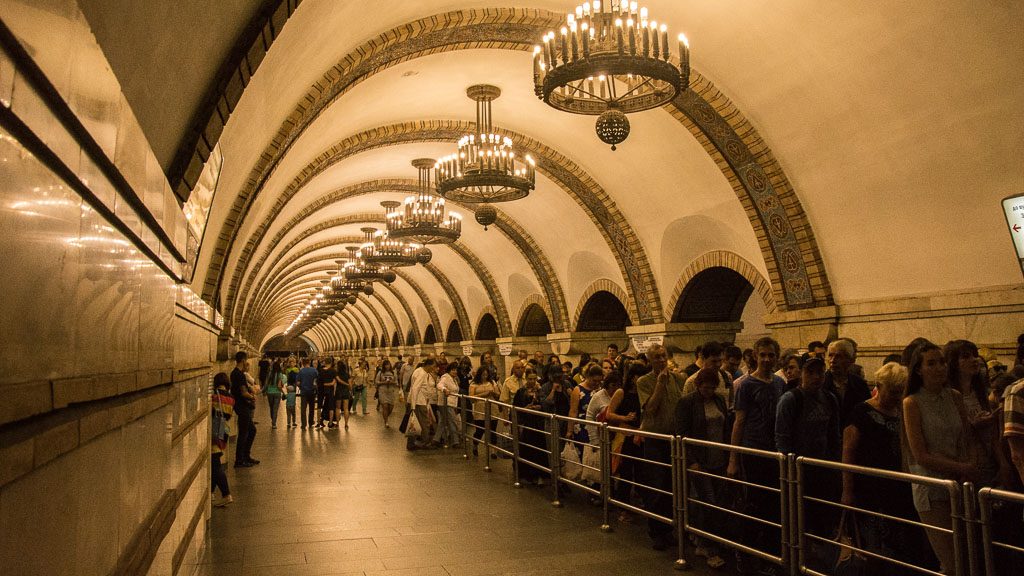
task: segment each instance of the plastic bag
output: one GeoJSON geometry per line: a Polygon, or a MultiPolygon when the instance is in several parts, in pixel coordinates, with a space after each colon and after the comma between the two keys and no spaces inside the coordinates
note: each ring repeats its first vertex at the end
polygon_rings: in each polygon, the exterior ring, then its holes
{"type": "Polygon", "coordinates": [[[581,479],[584,483],[591,484],[600,484],[602,481],[602,463],[601,452],[599,448],[591,446],[586,446],[583,450],[583,454],[582,463],[586,466],[582,467],[581,479]]]}
{"type": "Polygon", "coordinates": [[[411,414],[409,418],[405,432],[406,436],[418,436],[422,433],[422,428],[418,418],[415,414],[411,414]]]}
{"type": "Polygon", "coordinates": [[[560,458],[561,462],[561,471],[560,475],[567,480],[576,481],[580,480],[582,473],[582,469],[580,457],[576,449],[575,444],[567,442],[561,452],[560,458]]]}

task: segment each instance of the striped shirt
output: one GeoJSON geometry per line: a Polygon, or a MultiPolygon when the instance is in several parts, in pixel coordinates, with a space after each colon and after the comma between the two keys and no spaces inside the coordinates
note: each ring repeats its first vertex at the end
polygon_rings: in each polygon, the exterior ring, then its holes
{"type": "Polygon", "coordinates": [[[1024,437],[1024,380],[1018,380],[1015,384],[1011,385],[1004,394],[1004,428],[1003,432],[1004,436],[1024,437]]]}

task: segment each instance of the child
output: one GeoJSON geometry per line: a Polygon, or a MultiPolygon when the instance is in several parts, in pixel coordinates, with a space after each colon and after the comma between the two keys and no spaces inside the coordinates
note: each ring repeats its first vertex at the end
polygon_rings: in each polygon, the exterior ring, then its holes
{"type": "Polygon", "coordinates": [[[286,409],[289,428],[297,426],[296,419],[296,393],[297,387],[295,383],[289,383],[286,388],[286,409]]]}

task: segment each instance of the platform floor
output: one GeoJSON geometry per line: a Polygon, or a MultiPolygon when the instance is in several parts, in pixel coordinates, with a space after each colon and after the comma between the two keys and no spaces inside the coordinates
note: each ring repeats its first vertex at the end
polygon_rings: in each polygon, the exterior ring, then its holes
{"type": "MultiPolygon", "coordinates": [[[[465,460],[458,449],[407,452],[404,437],[394,428],[386,430],[371,404],[369,416],[353,415],[349,430],[315,431],[286,428],[283,410],[276,430],[271,430],[267,406],[262,402],[257,414],[258,432],[252,454],[262,463],[252,468],[227,471],[235,502],[224,509],[215,508],[209,531],[210,547],[197,575],[335,575],[444,576],[507,575],[511,576],[614,575],[644,576],[673,574],[674,552],[651,550],[642,518],[606,534],[601,531],[601,510],[588,504],[578,492],[564,499],[562,509],[550,505],[551,488],[514,488],[510,462],[495,460],[490,473],[483,471],[484,458],[465,460]]],[[[712,573],[701,558],[693,558],[690,574],[712,573]]]]}

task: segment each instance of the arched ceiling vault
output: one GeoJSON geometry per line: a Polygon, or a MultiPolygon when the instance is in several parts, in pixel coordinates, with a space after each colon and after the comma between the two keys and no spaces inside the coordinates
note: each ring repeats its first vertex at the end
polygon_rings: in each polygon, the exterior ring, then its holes
{"type": "MultiPolygon", "coordinates": [[[[236,323],[244,316],[244,307],[240,310],[237,306],[238,301],[245,302],[252,285],[265,286],[254,280],[274,250],[289,233],[303,225],[313,215],[336,206],[349,199],[364,195],[392,192],[416,193],[419,185],[415,180],[393,179],[383,179],[358,183],[324,195],[304,207],[280,227],[270,240],[265,236],[268,226],[261,224],[257,236],[243,247],[228,288],[225,308],[236,323]],[[262,244],[263,248],[259,257],[254,260],[250,258],[262,244]],[[237,289],[239,285],[243,286],[240,296],[237,289]]],[[[556,330],[566,330],[568,313],[561,284],[551,262],[537,242],[515,219],[508,217],[502,210],[497,210],[497,220],[493,226],[511,241],[528,262],[548,300],[547,305],[551,311],[552,323],[556,330]]],[[[474,206],[453,204],[452,207],[467,216],[475,214],[474,206]]],[[[459,313],[460,321],[466,314],[459,313]]]]}
{"type": "MultiPolygon", "coordinates": [[[[767,148],[735,107],[698,74],[694,77],[706,86],[696,98],[689,91],[672,105],[699,130],[716,130],[701,143],[736,176],[729,181],[749,196],[750,186],[760,193],[761,203],[751,202],[744,204],[760,238],[773,281],[789,306],[795,308],[831,302],[830,290],[809,226],[799,225],[804,219],[794,193],[787,204],[771,201],[778,196],[773,185],[784,193],[792,190],[777,164],[771,166],[770,180],[756,160],[763,158],[775,162],[767,148]],[[807,232],[801,245],[786,225],[796,220],[799,230],[807,232]],[[814,272],[813,282],[804,257],[808,256],[814,272]],[[722,108],[729,108],[729,123],[720,114],[722,108]],[[748,143],[758,144],[758,154],[751,154],[748,143]],[[745,129],[744,136],[736,135],[736,125],[745,129]],[[711,106],[701,96],[713,97],[715,106],[711,106]],[[775,263],[781,260],[785,268],[780,274],[775,263]],[[752,160],[755,166],[743,166],[739,161],[752,160]],[[787,216],[780,226],[779,213],[787,216]],[[775,247],[772,241],[785,244],[775,247]]],[[[334,69],[337,73],[327,87],[319,86],[282,128],[284,138],[278,138],[262,155],[263,166],[255,166],[249,185],[236,202],[237,213],[244,217],[256,196],[288,149],[328,105],[355,85],[383,69],[427,52],[413,49],[428,44],[433,51],[466,49],[483,46],[518,49],[529,48],[542,31],[551,25],[552,14],[535,11],[497,10],[492,14],[480,15],[478,24],[472,16],[449,26],[458,31],[472,30],[470,43],[453,41],[455,33],[431,41],[414,26],[407,38],[400,33],[385,35],[369,43],[369,49],[348,58],[347,63],[362,62],[346,69],[343,65],[334,69]],[[487,18],[503,19],[505,26],[495,26],[487,18]],[[373,67],[362,60],[367,56],[374,61],[373,67]],[[400,44],[411,39],[416,41],[407,45],[400,44]]],[[[594,216],[615,208],[606,193],[597,206],[587,206],[610,244],[617,240],[632,250],[614,250],[629,293],[628,306],[635,321],[643,323],[660,320],[661,306],[656,283],[642,247],[626,224],[625,234],[615,229],[608,233],[608,223],[626,222],[623,218],[602,220],[594,216]],[[623,262],[623,255],[639,259],[639,265],[633,266],[623,262]]],[[[219,254],[230,254],[234,236],[221,234],[219,254]]],[[[216,275],[218,286],[223,273],[223,262],[211,264],[210,273],[216,275]]],[[[428,28],[437,26],[432,22],[416,22],[428,28]]],[[[454,140],[458,134],[448,134],[443,139],[454,140]]],[[[230,224],[238,229],[239,217],[230,224]]],[[[379,145],[388,145],[404,140],[400,139],[379,145]]],[[[276,203],[287,202],[287,194],[276,203]]],[[[556,166],[548,166],[549,173],[553,173],[556,166]]],[[[524,137],[517,134],[521,146],[524,137]]]]}

